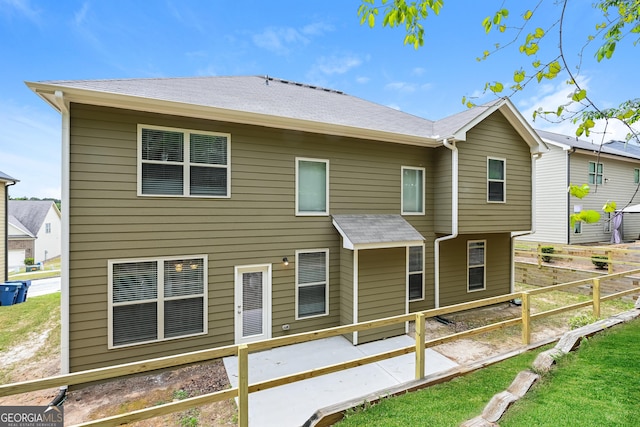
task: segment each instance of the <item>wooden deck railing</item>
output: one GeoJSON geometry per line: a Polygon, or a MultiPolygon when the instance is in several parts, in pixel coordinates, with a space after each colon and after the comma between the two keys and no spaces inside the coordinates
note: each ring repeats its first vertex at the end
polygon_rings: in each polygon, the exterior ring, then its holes
{"type": "Polygon", "coordinates": [[[238,424],[243,427],[248,426],[248,397],[251,393],[372,363],[410,353],[415,353],[415,378],[420,379],[425,377],[425,349],[444,343],[515,325],[522,324],[522,344],[530,345],[532,320],[592,305],[594,317],[600,317],[600,302],[640,292],[640,287],[601,297],[600,292],[600,283],[607,279],[640,273],[639,269],[630,271],[495,297],[414,313],[283,337],[247,344],[235,345],[130,363],[69,374],[11,384],[0,385],[0,397],[56,387],[75,385],[169,368],[231,356],[237,356],[239,382],[237,387],[169,403],[83,423],[77,426],[114,426],[182,411],[202,405],[232,398],[238,398],[238,424]],[[248,355],[253,352],[396,324],[415,320],[415,345],[328,366],[320,367],[290,375],[251,384],[248,377],[249,366],[248,355]],[[506,320],[431,340],[425,340],[425,319],[509,301],[521,298],[521,317],[506,320]],[[538,313],[531,313],[531,297],[549,292],[592,283],[592,299],[587,301],[538,313]]]}

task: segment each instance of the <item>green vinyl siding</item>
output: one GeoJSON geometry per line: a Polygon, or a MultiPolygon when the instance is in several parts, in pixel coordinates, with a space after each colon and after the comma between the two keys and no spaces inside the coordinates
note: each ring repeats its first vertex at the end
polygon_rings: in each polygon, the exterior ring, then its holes
{"type": "Polygon", "coordinates": [[[354,257],[354,251],[342,248],[340,250],[340,325],[347,325],[353,323],[353,283],[354,273],[353,269],[354,257]]]}
{"type": "MultiPolygon", "coordinates": [[[[425,197],[426,215],[408,219],[424,235],[433,237],[431,218],[433,196],[429,190],[431,149],[305,133],[83,105],[71,104],[70,191],[70,370],[75,371],[231,344],[234,340],[234,266],[272,263],[272,333],[273,337],[336,326],[347,320],[344,303],[349,304],[348,295],[341,299],[341,278],[351,273],[341,271],[342,242],[329,217],[295,217],[295,157],[325,158],[331,162],[329,182],[330,213],[400,213],[401,166],[426,167],[427,191],[425,197]],[[107,261],[117,259],[198,255],[208,255],[208,335],[107,350],[107,261]],[[231,134],[231,197],[227,199],[137,197],[137,124],[144,124],[231,134]],[[329,249],[329,315],[295,321],[294,251],[321,248],[329,249]],[[286,255],[290,261],[287,267],[281,261],[286,255]],[[282,329],[284,324],[291,326],[287,332],[282,329]]],[[[402,296],[404,300],[404,255],[397,267],[403,279],[402,296]]]]}
{"type": "Polygon", "coordinates": [[[467,133],[467,140],[457,143],[459,154],[459,233],[505,232],[531,229],[532,206],[531,201],[531,157],[529,147],[501,113],[496,112],[480,123],[467,133]],[[487,157],[503,159],[506,165],[506,194],[504,203],[487,203],[487,157]]]}
{"type": "Polygon", "coordinates": [[[510,235],[506,233],[499,234],[486,234],[460,235],[455,239],[441,242],[440,287],[440,306],[446,306],[469,301],[475,299],[481,299],[510,293],[511,257],[510,235]],[[471,292],[467,292],[467,241],[486,240],[485,249],[485,273],[486,277],[485,290],[471,292]]]}
{"type": "MultiPolygon", "coordinates": [[[[406,248],[400,248],[362,250],[358,252],[358,263],[359,267],[358,280],[358,321],[363,322],[406,313],[406,248]]],[[[387,327],[373,329],[368,331],[358,332],[358,344],[405,333],[404,323],[387,327]]]]}
{"type": "Polygon", "coordinates": [[[450,150],[444,147],[434,149],[433,176],[434,183],[433,187],[434,201],[433,217],[435,230],[438,233],[448,234],[452,232],[452,223],[451,219],[452,205],[452,181],[451,177],[452,169],[452,154],[450,150]]]}

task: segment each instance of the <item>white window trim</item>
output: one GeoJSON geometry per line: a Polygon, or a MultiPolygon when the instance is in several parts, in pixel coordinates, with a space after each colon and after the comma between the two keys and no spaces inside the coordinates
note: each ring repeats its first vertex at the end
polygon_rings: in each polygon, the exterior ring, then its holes
{"type": "Polygon", "coordinates": [[[401,166],[401,189],[400,193],[401,197],[401,214],[409,216],[410,215],[425,215],[426,193],[426,175],[425,168],[421,167],[401,166]],[[420,212],[405,212],[404,203],[404,170],[417,170],[422,172],[422,204],[420,212]]]}
{"type": "Polygon", "coordinates": [[[330,198],[329,195],[330,191],[329,182],[329,170],[330,164],[328,159],[323,159],[300,157],[295,157],[295,163],[295,216],[325,216],[329,215],[329,202],[330,198]],[[325,186],[326,190],[325,197],[325,206],[326,208],[324,212],[308,212],[299,210],[299,165],[301,161],[323,163],[326,165],[326,182],[325,186]]]}
{"type": "Polygon", "coordinates": [[[425,300],[425,247],[426,246],[422,245],[422,270],[418,272],[419,271],[410,271],[410,261],[409,257],[410,253],[410,248],[411,247],[407,246],[406,251],[406,260],[407,258],[406,267],[406,290],[407,300],[410,302],[422,301],[425,300]],[[410,274],[416,274],[419,273],[422,275],[422,282],[421,286],[422,292],[422,298],[410,299],[409,296],[409,290],[410,292],[409,283],[409,278],[410,274]]]}
{"type": "Polygon", "coordinates": [[[467,240],[467,268],[466,272],[467,278],[467,292],[469,293],[473,292],[477,292],[486,290],[486,273],[487,267],[486,269],[487,240],[467,240]],[[469,269],[472,267],[480,267],[480,265],[475,265],[471,266],[469,263],[470,258],[469,254],[470,248],[470,244],[475,243],[479,243],[483,243],[483,264],[481,265],[483,268],[483,287],[481,288],[471,290],[469,280],[469,269]]]}
{"type": "Polygon", "coordinates": [[[329,315],[329,266],[330,262],[329,257],[329,248],[325,249],[315,249],[295,250],[295,257],[296,260],[295,265],[295,320],[304,320],[327,316],[329,315]],[[311,283],[299,285],[298,281],[299,273],[298,268],[299,264],[298,260],[301,253],[316,253],[318,252],[324,252],[326,257],[325,274],[326,281],[325,282],[325,313],[315,315],[300,317],[299,314],[299,295],[298,289],[301,287],[317,285],[320,283],[311,283]]]}
{"type": "Polygon", "coordinates": [[[634,184],[639,184],[640,182],[640,170],[639,168],[635,168],[634,171],[634,184]]]}
{"type": "Polygon", "coordinates": [[[215,132],[200,130],[177,128],[142,124],[138,124],[137,129],[137,195],[143,197],[192,198],[231,198],[231,134],[227,133],[215,132]],[[179,195],[155,194],[142,194],[142,162],[152,164],[161,164],[166,163],[161,161],[142,161],[142,129],[163,130],[173,132],[180,132],[184,134],[183,180],[183,194],[179,195]],[[227,138],[227,164],[210,166],[221,169],[226,169],[227,173],[227,184],[226,195],[222,196],[210,195],[190,195],[190,165],[203,166],[196,163],[190,163],[190,152],[189,135],[193,133],[200,135],[222,136],[227,138]]]}
{"type": "Polygon", "coordinates": [[[590,160],[588,168],[588,177],[587,181],[589,185],[603,185],[604,183],[604,164],[601,162],[591,162],[590,160]],[[594,173],[590,173],[590,168],[591,164],[594,164],[594,173]],[[598,165],[600,165],[602,170],[598,173],[598,165]],[[592,175],[594,177],[594,181],[593,183],[590,179],[592,175]],[[600,176],[600,181],[602,181],[598,183],[598,176],[600,176]]]}
{"type": "Polygon", "coordinates": [[[507,177],[506,164],[507,162],[505,158],[491,157],[488,156],[486,164],[486,176],[487,180],[486,195],[486,199],[487,203],[506,203],[507,187],[506,189],[507,181],[507,177]],[[490,160],[502,161],[503,167],[503,173],[504,179],[501,180],[497,179],[489,179],[489,164],[490,160]],[[489,200],[489,182],[503,182],[503,200],[499,201],[489,200]]]}
{"type": "MultiPolygon", "coordinates": [[[[108,349],[116,349],[136,346],[151,343],[168,341],[204,335],[208,334],[208,276],[207,272],[208,264],[208,255],[196,255],[146,258],[116,259],[108,261],[108,349]],[[175,337],[164,338],[119,345],[114,345],[113,340],[113,268],[114,264],[156,261],[161,264],[167,261],[178,260],[188,260],[191,259],[203,259],[203,293],[190,295],[188,297],[194,297],[201,296],[203,299],[203,332],[175,337]]],[[[184,299],[186,296],[164,298],[164,287],[158,282],[158,293],[157,298],[150,300],[141,300],[133,302],[132,304],[139,304],[152,301],[157,301],[157,320],[158,336],[164,336],[164,300],[184,299]]],[[[158,276],[164,281],[164,271],[160,265],[158,269],[158,276]]],[[[116,306],[125,304],[114,304],[116,306]]]]}

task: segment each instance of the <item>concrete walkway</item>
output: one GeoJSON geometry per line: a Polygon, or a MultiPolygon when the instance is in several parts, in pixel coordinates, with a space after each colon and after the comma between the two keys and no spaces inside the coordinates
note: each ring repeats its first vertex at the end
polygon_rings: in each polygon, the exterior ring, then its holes
{"type": "MultiPolygon", "coordinates": [[[[286,427],[301,426],[318,409],[350,399],[357,398],[414,379],[414,352],[399,357],[274,388],[249,394],[249,426],[254,427],[286,427]]],[[[340,336],[249,354],[249,384],[372,355],[415,344],[411,337],[405,335],[356,346],[340,336]]],[[[459,365],[433,350],[427,349],[425,373],[429,374],[446,371],[459,365]]],[[[238,384],[238,364],[237,357],[226,357],[224,363],[231,385],[236,388],[238,384]]]]}

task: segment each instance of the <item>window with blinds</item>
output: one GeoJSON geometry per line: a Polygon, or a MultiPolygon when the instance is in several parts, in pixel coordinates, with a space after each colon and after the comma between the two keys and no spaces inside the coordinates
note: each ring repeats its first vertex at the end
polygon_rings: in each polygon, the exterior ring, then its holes
{"type": "Polygon", "coordinates": [[[424,251],[422,246],[408,247],[408,297],[409,301],[424,300],[424,251]]]}
{"type": "Polygon", "coordinates": [[[114,348],[206,333],[206,293],[207,285],[205,268],[207,264],[206,255],[201,257],[169,258],[149,260],[118,260],[109,262],[109,301],[110,305],[109,320],[109,347],[114,348]]]}
{"type": "Polygon", "coordinates": [[[329,195],[329,183],[328,174],[329,164],[328,160],[309,159],[297,158],[296,161],[296,215],[324,215],[328,214],[329,195]]]}
{"type": "Polygon", "coordinates": [[[468,291],[476,291],[485,289],[485,268],[486,258],[485,249],[486,241],[482,240],[482,241],[467,241],[468,251],[467,257],[468,271],[468,291]]]}
{"type": "Polygon", "coordinates": [[[230,197],[230,177],[229,156],[230,134],[195,131],[144,125],[138,125],[139,151],[139,194],[159,196],[230,197]]]}
{"type": "Polygon", "coordinates": [[[328,249],[305,251],[296,251],[296,318],[300,319],[328,314],[328,249]]]}

